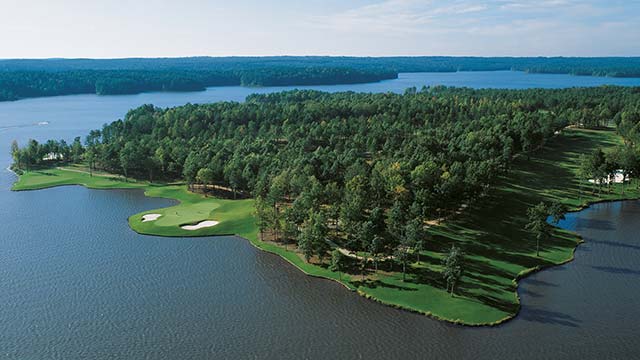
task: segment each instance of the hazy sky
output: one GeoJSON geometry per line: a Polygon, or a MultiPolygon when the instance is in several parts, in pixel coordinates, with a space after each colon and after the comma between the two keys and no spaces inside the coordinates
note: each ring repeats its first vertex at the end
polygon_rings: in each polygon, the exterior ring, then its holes
{"type": "Polygon", "coordinates": [[[275,1],[233,0],[0,0],[0,58],[37,57],[101,57],[223,55],[458,55],[503,56],[565,55],[569,56],[640,55],[640,0],[595,0],[585,1],[563,0],[464,0],[452,1],[430,0],[283,0],[275,1]]]}

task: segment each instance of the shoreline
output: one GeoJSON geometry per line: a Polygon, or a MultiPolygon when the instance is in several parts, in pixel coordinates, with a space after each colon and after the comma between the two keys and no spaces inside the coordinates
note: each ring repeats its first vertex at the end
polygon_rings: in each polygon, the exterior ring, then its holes
{"type": "MultiPolygon", "coordinates": [[[[545,269],[565,264],[574,260],[577,249],[584,241],[578,233],[555,226],[553,243],[561,249],[545,253],[544,257],[536,258],[527,251],[525,245],[520,251],[529,258],[528,263],[513,261],[509,262],[517,273],[510,272],[499,276],[505,290],[491,290],[492,296],[501,296],[502,305],[510,306],[502,309],[488,304],[478,303],[478,295],[474,293],[459,294],[450,299],[441,295],[442,290],[432,282],[398,282],[397,273],[376,274],[368,279],[372,287],[359,283],[357,272],[338,274],[318,265],[305,262],[297,252],[285,248],[277,244],[260,241],[253,216],[253,210],[249,208],[253,200],[222,200],[188,192],[185,185],[170,184],[154,185],[147,182],[123,182],[103,177],[89,178],[88,174],[67,169],[56,169],[57,178],[45,178],[35,173],[19,184],[17,191],[35,190],[67,185],[79,185],[92,189],[142,189],[147,197],[167,198],[177,203],[160,209],[154,209],[131,215],[128,221],[130,228],[138,234],[168,237],[196,237],[233,235],[244,239],[257,249],[277,255],[306,275],[333,281],[367,299],[405,311],[417,313],[436,320],[458,325],[480,327],[501,325],[518,316],[523,305],[520,295],[520,280],[545,269]],[[194,231],[184,231],[178,228],[190,210],[199,214],[197,218],[188,218],[195,223],[216,217],[216,210],[225,213],[219,225],[194,231]],[[181,222],[175,230],[167,219],[181,211],[181,222]],[[148,214],[163,214],[159,220],[142,224],[142,216],[148,214]],[[380,288],[387,285],[408,287],[406,291],[391,292],[380,288]],[[228,220],[245,221],[243,226],[234,223],[231,227],[228,220]],[[411,298],[413,292],[418,295],[419,299],[411,298]],[[536,266],[522,268],[528,264],[536,266]]],[[[623,196],[617,187],[610,193],[592,194],[588,190],[580,195],[586,199],[581,203],[565,187],[553,188],[562,195],[566,194],[570,212],[578,212],[598,203],[636,200],[640,197],[639,190],[630,188],[623,196]]],[[[453,240],[445,223],[444,228],[438,228],[438,236],[444,236],[440,242],[453,240]]],[[[526,240],[516,233],[509,233],[506,239],[509,243],[526,240]]],[[[492,276],[491,269],[469,273],[470,275],[492,276]]],[[[515,175],[505,180],[511,185],[517,185],[521,179],[515,175]]],[[[506,236],[492,233],[490,229],[481,227],[477,230],[487,231],[494,236],[506,236]]],[[[550,199],[542,192],[536,201],[550,199]]],[[[438,265],[431,260],[426,266],[438,265]]],[[[452,225],[456,226],[456,219],[452,219],[452,225]]],[[[518,229],[517,225],[513,225],[511,230],[518,229]]],[[[488,256],[484,261],[495,259],[488,256]]],[[[14,186],[24,177],[20,176],[14,186]]],[[[461,224],[468,227],[474,224],[461,224]]]]}
{"type": "MultiPolygon", "coordinates": [[[[367,293],[354,286],[348,281],[350,274],[343,274],[343,280],[311,272],[301,266],[281,252],[297,257],[296,253],[286,250],[279,246],[273,245],[259,240],[257,233],[252,236],[245,236],[235,233],[221,233],[212,235],[202,234],[183,235],[183,236],[142,233],[130,225],[130,229],[138,234],[148,236],[174,237],[202,237],[235,236],[244,240],[257,249],[277,256],[307,276],[332,281],[368,300],[387,306],[425,316],[433,320],[446,322],[453,325],[469,327],[493,327],[503,325],[517,317],[523,305],[520,296],[520,282],[530,276],[542,271],[569,263],[575,260],[575,253],[580,245],[586,243],[580,234],[563,228],[555,226],[555,228],[562,230],[577,236],[580,240],[572,249],[571,257],[559,263],[543,266],[538,266],[521,271],[512,281],[515,287],[515,295],[518,301],[518,308],[516,312],[496,321],[483,323],[471,323],[458,319],[452,319],[440,316],[431,312],[408,307],[388,301],[367,293]],[[276,246],[277,250],[268,248],[269,245],[276,246]]],[[[583,211],[596,204],[603,203],[631,201],[638,201],[639,197],[626,197],[618,199],[602,199],[583,204],[568,211],[572,213],[583,211]]],[[[61,186],[82,186],[94,190],[102,190],[98,188],[93,188],[83,184],[70,184],[68,185],[54,185],[31,190],[19,190],[24,191],[41,190],[61,186]]],[[[142,190],[146,197],[165,197],[150,195],[144,188],[130,190],[142,190]]],[[[166,198],[180,203],[179,199],[166,198]]],[[[135,218],[139,214],[133,214],[130,218],[135,218]]]]}
{"type": "MultiPolygon", "coordinates": [[[[344,273],[342,280],[326,275],[313,272],[300,265],[298,261],[290,258],[292,256],[298,257],[297,253],[287,250],[277,245],[270,244],[259,240],[257,233],[243,235],[231,232],[227,233],[205,234],[167,235],[148,233],[140,231],[129,224],[131,230],[141,235],[168,237],[201,237],[234,236],[248,241],[254,248],[277,256],[297,269],[307,276],[336,282],[346,289],[355,293],[364,298],[374,302],[401,310],[423,315],[433,320],[446,322],[453,325],[473,327],[489,327],[500,326],[517,317],[521,309],[522,305],[519,291],[520,287],[520,281],[534,274],[547,269],[572,262],[575,258],[575,253],[577,249],[584,241],[580,235],[574,232],[558,227],[557,228],[577,236],[581,240],[573,247],[571,258],[555,264],[530,268],[521,271],[512,281],[515,287],[515,293],[518,303],[518,308],[516,312],[505,317],[492,322],[476,323],[466,322],[460,319],[453,319],[441,316],[430,311],[425,311],[405,306],[385,300],[370,294],[351,284],[351,274],[344,273]]],[[[638,200],[637,196],[618,199],[603,199],[586,203],[569,210],[569,212],[578,212],[586,209],[595,204],[609,202],[617,202],[638,200]]],[[[93,187],[83,184],[72,184],[58,185],[54,184],[37,188],[17,191],[32,191],[63,186],[82,186],[94,190],[111,190],[93,187]]],[[[145,197],[154,197],[165,198],[181,204],[181,200],[147,193],[148,189],[141,187],[129,189],[132,190],[143,190],[145,197]]],[[[137,218],[139,214],[133,214],[130,218],[137,218]]]]}

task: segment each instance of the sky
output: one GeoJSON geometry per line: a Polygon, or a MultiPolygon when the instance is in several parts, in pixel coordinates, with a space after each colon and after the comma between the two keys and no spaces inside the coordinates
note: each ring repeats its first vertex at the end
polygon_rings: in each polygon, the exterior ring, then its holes
{"type": "Polygon", "coordinates": [[[640,56],[640,0],[541,0],[535,1],[513,0],[281,0],[277,1],[232,0],[0,0],[0,58],[86,57],[91,58],[262,55],[342,55],[365,56],[434,55],[514,56],[640,56]]]}

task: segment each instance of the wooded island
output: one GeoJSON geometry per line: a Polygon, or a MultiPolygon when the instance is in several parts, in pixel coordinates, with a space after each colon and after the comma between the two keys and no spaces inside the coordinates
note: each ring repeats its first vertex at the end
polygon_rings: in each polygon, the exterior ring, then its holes
{"type": "Polygon", "coordinates": [[[505,71],[511,70],[535,73],[583,75],[617,77],[640,77],[640,57],[603,57],[599,58],[555,57],[374,57],[281,56],[271,57],[202,57],[168,58],[82,59],[0,59],[0,101],[14,100],[33,97],[78,94],[95,94],[99,95],[130,94],[153,91],[200,91],[212,86],[269,86],[341,84],[365,83],[397,78],[399,73],[408,72],[505,71]]]}

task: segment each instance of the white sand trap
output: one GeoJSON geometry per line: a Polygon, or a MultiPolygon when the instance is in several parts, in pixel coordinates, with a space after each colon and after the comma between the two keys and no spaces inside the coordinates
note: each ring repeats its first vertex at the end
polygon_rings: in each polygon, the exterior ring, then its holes
{"type": "Polygon", "coordinates": [[[147,214],[142,216],[142,222],[148,222],[157,220],[160,216],[161,218],[161,214],[147,214]]]}
{"type": "Polygon", "coordinates": [[[182,229],[191,231],[214,226],[218,224],[220,222],[216,221],[208,220],[207,221],[203,221],[195,225],[189,225],[181,226],[182,229]]]}

